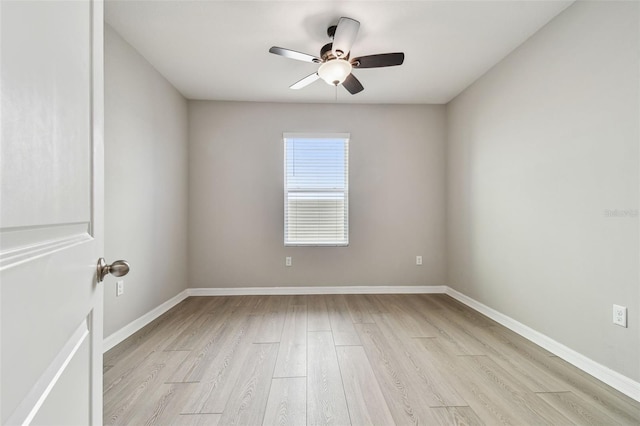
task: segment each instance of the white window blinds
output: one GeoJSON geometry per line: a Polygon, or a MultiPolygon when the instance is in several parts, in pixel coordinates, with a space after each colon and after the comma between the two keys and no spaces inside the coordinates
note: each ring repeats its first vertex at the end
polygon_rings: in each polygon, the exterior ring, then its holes
{"type": "Polygon", "coordinates": [[[285,133],[284,137],[285,169],[284,190],[285,194],[284,213],[284,237],[285,245],[334,246],[348,246],[348,150],[349,134],[308,135],[285,133]]]}

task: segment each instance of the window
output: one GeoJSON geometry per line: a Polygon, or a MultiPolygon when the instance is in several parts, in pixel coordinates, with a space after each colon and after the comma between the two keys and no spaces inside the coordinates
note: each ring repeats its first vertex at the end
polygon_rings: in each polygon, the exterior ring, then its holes
{"type": "Polygon", "coordinates": [[[320,246],[348,246],[348,150],[349,134],[329,134],[323,135],[295,134],[285,133],[284,137],[285,169],[284,190],[285,194],[284,213],[284,237],[285,245],[320,246]]]}

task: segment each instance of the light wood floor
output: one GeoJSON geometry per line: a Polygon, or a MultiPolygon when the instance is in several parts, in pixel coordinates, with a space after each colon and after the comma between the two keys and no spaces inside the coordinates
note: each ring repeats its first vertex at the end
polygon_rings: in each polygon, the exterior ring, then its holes
{"type": "Polygon", "coordinates": [[[189,298],[105,354],[104,391],[104,424],[253,425],[330,425],[533,424],[640,424],[640,404],[596,380],[543,349],[445,295],[326,295],[318,296],[250,296],[189,298]]]}

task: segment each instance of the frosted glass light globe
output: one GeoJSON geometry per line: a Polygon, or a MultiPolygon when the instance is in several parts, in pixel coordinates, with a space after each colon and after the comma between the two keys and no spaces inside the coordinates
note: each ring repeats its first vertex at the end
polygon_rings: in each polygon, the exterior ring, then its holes
{"type": "Polygon", "coordinates": [[[336,86],[342,83],[352,71],[352,65],[348,61],[341,59],[336,59],[323,63],[318,70],[318,74],[327,84],[336,86]]]}

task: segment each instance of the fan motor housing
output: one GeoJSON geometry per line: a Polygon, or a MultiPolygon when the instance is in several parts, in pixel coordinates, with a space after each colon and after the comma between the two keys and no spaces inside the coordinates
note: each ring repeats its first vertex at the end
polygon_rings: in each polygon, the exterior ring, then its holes
{"type": "Polygon", "coordinates": [[[323,61],[334,59],[335,57],[332,52],[332,43],[328,43],[321,48],[320,55],[323,61]]]}
{"type": "MultiPolygon", "coordinates": [[[[328,43],[322,47],[320,52],[320,56],[323,62],[328,62],[326,61],[337,59],[335,55],[332,52],[332,47],[333,43],[328,43]]],[[[349,60],[350,55],[345,56],[340,59],[349,60]]]]}

